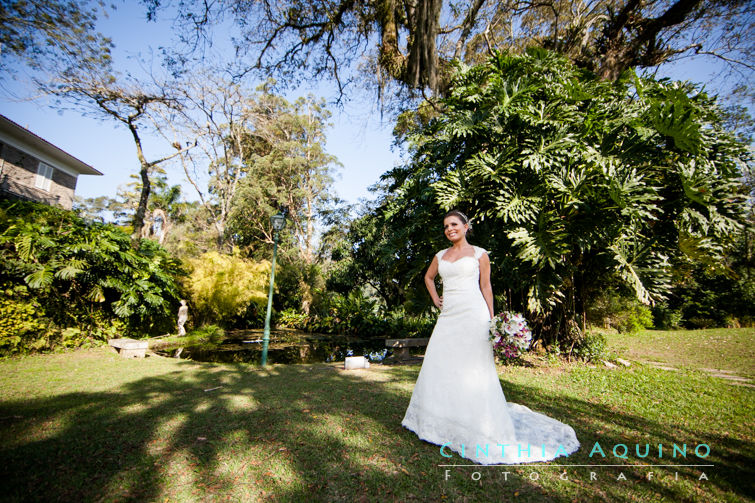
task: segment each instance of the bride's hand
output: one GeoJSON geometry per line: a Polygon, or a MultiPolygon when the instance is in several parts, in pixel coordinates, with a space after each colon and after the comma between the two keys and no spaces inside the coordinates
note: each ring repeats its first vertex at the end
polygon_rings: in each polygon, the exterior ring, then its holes
{"type": "Polygon", "coordinates": [[[443,299],[443,298],[441,295],[435,303],[434,302],[435,306],[439,309],[442,309],[443,299]]]}

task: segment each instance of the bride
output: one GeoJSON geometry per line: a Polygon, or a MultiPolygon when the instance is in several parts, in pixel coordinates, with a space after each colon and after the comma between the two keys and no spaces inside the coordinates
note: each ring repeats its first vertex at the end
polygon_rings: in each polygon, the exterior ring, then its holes
{"type": "Polygon", "coordinates": [[[453,209],[444,218],[444,233],[453,246],[436,254],[425,276],[425,283],[434,303],[441,311],[426,351],[421,369],[402,425],[417,434],[420,439],[439,445],[441,455],[451,458],[451,451],[480,464],[515,464],[549,460],[575,452],[580,444],[572,427],[521,405],[507,402],[498,379],[491,342],[488,337],[490,320],[493,316],[493,296],[490,280],[490,262],[486,250],[469,244],[465,237],[470,227],[466,215],[453,209]],[[443,281],[443,297],[438,296],[433,279],[439,272],[443,281]]]}

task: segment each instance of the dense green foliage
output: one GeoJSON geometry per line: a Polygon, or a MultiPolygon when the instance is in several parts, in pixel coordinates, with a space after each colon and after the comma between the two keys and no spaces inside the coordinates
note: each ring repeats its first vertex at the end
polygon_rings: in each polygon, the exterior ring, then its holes
{"type": "Polygon", "coordinates": [[[577,357],[581,358],[586,361],[596,361],[607,357],[607,340],[605,336],[600,333],[588,331],[584,336],[577,341],[572,349],[572,354],[577,357]]]}
{"type": "Polygon", "coordinates": [[[309,316],[292,309],[283,310],[277,317],[277,326],[294,328],[311,332],[354,335],[366,338],[382,338],[429,337],[435,321],[429,316],[410,315],[400,308],[392,310],[380,309],[380,302],[365,295],[359,290],[355,290],[346,295],[335,293],[319,293],[317,302],[312,306],[309,316]]]}
{"type": "MultiPolygon", "coordinates": [[[[333,269],[333,273],[328,279],[328,285],[336,291],[346,293],[356,285],[367,285],[379,296],[384,306],[390,310],[404,308],[415,314],[431,312],[431,304],[421,279],[434,252],[448,245],[443,235],[441,223],[443,212],[433,201],[431,188],[418,179],[402,186],[401,179],[396,179],[395,184],[382,186],[385,194],[379,201],[368,206],[361,215],[350,223],[347,238],[351,247],[337,250],[342,266],[333,269]]],[[[405,171],[396,169],[387,176],[404,175],[405,171]]]]}
{"type": "Polygon", "coordinates": [[[645,305],[661,301],[671,289],[671,262],[680,258],[711,265],[721,264],[735,234],[743,228],[745,207],[740,176],[749,156],[747,149],[722,128],[722,115],[714,100],[688,84],[640,78],[630,72],[616,82],[605,82],[548,51],[532,50],[520,57],[499,53],[483,65],[459,69],[449,96],[433,119],[423,120],[426,109],[408,117],[412,162],[383,176],[386,190],[377,207],[354,226],[354,258],[366,277],[407,300],[424,288],[420,279],[435,251],[446,246],[440,230],[443,211],[456,207],[473,217],[475,232],[470,241],[491,251],[493,283],[509,307],[526,311],[536,335],[550,343],[578,337],[585,324],[584,313],[592,297],[610,284],[629,291],[645,305]]]}
{"type": "MultiPolygon", "coordinates": [[[[674,265],[674,285],[666,307],[681,318],[677,325],[692,328],[752,326],[755,322],[755,281],[752,276],[755,271],[755,255],[752,250],[753,230],[752,226],[738,234],[735,246],[727,256],[724,262],[713,267],[709,264],[680,261],[674,265]]],[[[668,328],[674,328],[672,323],[668,328]]]]}
{"type": "Polygon", "coordinates": [[[271,216],[283,210],[288,218],[288,226],[284,232],[292,237],[290,243],[298,249],[301,257],[309,265],[314,259],[317,224],[321,213],[336,199],[332,191],[333,175],[339,164],[337,159],[326,152],[325,145],[330,114],[323,99],[318,100],[311,95],[291,103],[279,96],[264,92],[257,98],[258,102],[251,112],[267,117],[258,121],[247,133],[249,142],[254,145],[242,160],[247,172],[240,180],[229,214],[228,229],[239,246],[268,249],[272,241],[271,216]]]}
{"type": "Polygon", "coordinates": [[[633,297],[611,288],[607,288],[595,294],[590,300],[586,313],[588,323],[606,328],[614,328],[620,333],[636,333],[642,329],[652,327],[654,319],[651,308],[643,304],[633,297]]]}
{"type": "Polygon", "coordinates": [[[176,277],[182,273],[179,263],[154,242],[145,239],[137,252],[132,248],[127,234],[115,226],[85,221],[72,212],[35,203],[0,200],[0,283],[4,284],[0,298],[0,309],[12,316],[14,323],[8,327],[3,323],[1,344],[5,352],[52,347],[64,340],[71,346],[84,339],[102,340],[114,336],[143,336],[172,330],[179,292],[176,277]]]}
{"type": "Polygon", "coordinates": [[[24,285],[14,285],[10,282],[0,286],[0,353],[13,353],[25,347],[32,349],[38,349],[44,346],[45,340],[43,335],[46,331],[47,327],[44,320],[45,316],[44,309],[37,299],[30,293],[28,287],[24,285]]]}

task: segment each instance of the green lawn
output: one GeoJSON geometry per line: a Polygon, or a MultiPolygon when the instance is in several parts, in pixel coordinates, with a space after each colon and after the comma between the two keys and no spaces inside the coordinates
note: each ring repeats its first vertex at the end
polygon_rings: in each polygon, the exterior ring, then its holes
{"type": "Polygon", "coordinates": [[[583,447],[572,456],[526,467],[459,467],[446,470],[438,464],[467,463],[459,458],[443,459],[437,447],[423,442],[400,425],[419,366],[382,367],[346,372],[331,364],[274,366],[264,370],[254,366],[202,364],[156,357],[128,361],[102,349],[0,360],[0,463],[2,467],[1,501],[497,501],[749,501],[755,493],[754,387],[739,386],[694,368],[700,366],[728,369],[754,376],[752,350],[755,334],[751,328],[725,331],[646,332],[636,336],[611,336],[611,348],[631,360],[649,353],[681,368],[675,372],[634,363],[631,367],[612,369],[575,363],[551,363],[532,356],[527,367],[501,367],[501,383],[508,398],[573,425],[583,447]],[[617,443],[629,446],[629,460],[615,458],[611,451],[617,443]],[[704,443],[710,446],[710,455],[703,460],[694,456],[694,446],[704,443]],[[559,467],[555,464],[625,464],[629,467],[559,467]],[[687,458],[671,457],[672,444],[689,446],[687,458]],[[651,444],[650,456],[641,460],[635,453],[635,444],[651,444]],[[713,467],[642,467],[646,464],[709,464],[713,467]],[[708,346],[717,348],[712,361],[700,356],[708,346]],[[607,455],[589,457],[596,441],[607,455]],[[658,459],[657,444],[663,444],[664,458],[658,459]],[[721,336],[734,343],[720,345],[721,336]]]}
{"type": "Polygon", "coordinates": [[[729,370],[743,377],[755,378],[755,328],[746,328],[742,329],[712,329],[669,331],[656,331],[648,330],[632,336],[618,335],[609,336],[610,345],[617,351],[632,359],[658,362],[677,367],[702,368],[729,370]]]}

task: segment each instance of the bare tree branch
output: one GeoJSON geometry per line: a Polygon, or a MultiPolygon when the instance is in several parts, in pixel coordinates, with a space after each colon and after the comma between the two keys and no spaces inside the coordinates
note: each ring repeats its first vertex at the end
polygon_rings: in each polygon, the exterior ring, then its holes
{"type": "Polygon", "coordinates": [[[462,32],[456,44],[453,56],[453,59],[459,59],[463,47],[477,21],[477,15],[485,0],[475,0],[475,2],[471,5],[463,22],[461,25],[463,27],[462,32]]]}
{"type": "Polygon", "coordinates": [[[755,71],[755,65],[741,60],[742,59],[736,59],[725,56],[724,55],[714,51],[705,51],[701,50],[701,46],[698,44],[689,48],[695,48],[695,54],[702,55],[707,55],[715,57],[729,63],[742,66],[750,70],[755,71]]]}

